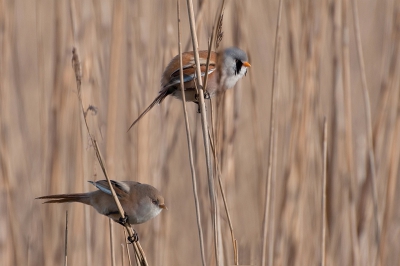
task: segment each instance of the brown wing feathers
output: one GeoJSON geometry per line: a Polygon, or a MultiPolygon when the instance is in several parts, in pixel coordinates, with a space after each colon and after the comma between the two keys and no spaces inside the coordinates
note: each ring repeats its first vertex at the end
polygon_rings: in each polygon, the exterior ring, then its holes
{"type": "MultiPolygon", "coordinates": [[[[179,63],[179,55],[173,58],[167,67],[162,76],[161,85],[162,85],[162,89],[157,97],[139,116],[130,126],[128,129],[128,131],[146,114],[157,104],[160,104],[169,94],[173,93],[176,89],[175,85],[175,81],[171,82],[175,78],[179,77],[179,72],[180,68],[179,63]]],[[[195,64],[194,59],[193,52],[186,52],[182,54],[183,61],[188,63],[183,65],[183,74],[189,77],[189,76],[193,75],[194,71],[195,64]]],[[[216,63],[216,59],[217,55],[215,52],[211,52],[210,60],[209,65],[209,71],[215,70],[216,63]]],[[[201,69],[202,72],[205,72],[206,68],[206,60],[200,59],[201,69]]],[[[199,51],[200,58],[208,58],[207,57],[208,51],[199,51]]]]}

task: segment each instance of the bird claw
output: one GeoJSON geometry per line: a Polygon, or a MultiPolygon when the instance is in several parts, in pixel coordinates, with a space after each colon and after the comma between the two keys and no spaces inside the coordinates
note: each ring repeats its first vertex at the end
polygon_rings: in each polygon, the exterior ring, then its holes
{"type": "MultiPolygon", "coordinates": [[[[211,97],[210,93],[209,92],[205,90],[204,93],[204,99],[210,99],[211,97]]],[[[199,95],[197,92],[194,96],[195,101],[198,102],[199,102],[199,95]]]]}
{"type": "MultiPolygon", "coordinates": [[[[199,99],[199,95],[197,92],[194,97],[195,99],[195,104],[196,102],[198,106],[198,110],[197,113],[201,113],[201,111],[199,99]]],[[[210,99],[211,97],[210,93],[208,91],[204,90],[204,99],[210,99]]]]}
{"type": "Polygon", "coordinates": [[[118,223],[124,226],[128,223],[129,219],[128,215],[125,213],[124,217],[120,217],[118,221],[118,223]]]}
{"type": "MultiPolygon", "coordinates": [[[[137,233],[133,228],[133,236],[130,236],[126,239],[132,244],[139,241],[139,237],[137,233]]],[[[126,226],[127,223],[129,223],[129,217],[125,211],[124,217],[120,217],[118,221],[121,225],[126,226]]]]}
{"type": "Polygon", "coordinates": [[[139,237],[136,231],[132,229],[134,233],[133,236],[130,236],[127,238],[130,243],[132,244],[139,241],[139,237]]]}

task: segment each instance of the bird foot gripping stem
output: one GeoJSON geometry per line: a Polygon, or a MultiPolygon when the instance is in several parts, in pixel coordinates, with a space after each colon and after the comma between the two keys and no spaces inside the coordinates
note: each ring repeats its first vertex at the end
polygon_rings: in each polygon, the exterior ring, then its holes
{"type": "Polygon", "coordinates": [[[130,243],[132,244],[139,241],[139,237],[137,233],[134,229],[132,229],[133,231],[133,236],[130,236],[127,238],[130,243]]]}
{"type": "MultiPolygon", "coordinates": [[[[139,237],[136,231],[132,228],[133,234],[133,236],[128,236],[127,240],[132,244],[139,241],[139,237]]],[[[129,222],[129,218],[127,214],[125,213],[124,217],[120,217],[118,221],[120,224],[126,227],[129,222]]]]}

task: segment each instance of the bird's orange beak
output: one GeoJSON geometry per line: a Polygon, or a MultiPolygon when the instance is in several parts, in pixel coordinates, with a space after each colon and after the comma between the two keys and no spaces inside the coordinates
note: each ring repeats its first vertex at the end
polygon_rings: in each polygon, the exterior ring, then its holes
{"type": "Polygon", "coordinates": [[[159,207],[163,209],[168,210],[168,209],[165,204],[159,204],[159,207]]]}
{"type": "Polygon", "coordinates": [[[250,63],[246,61],[247,62],[243,62],[243,65],[246,67],[251,67],[251,64],[250,63]]]}

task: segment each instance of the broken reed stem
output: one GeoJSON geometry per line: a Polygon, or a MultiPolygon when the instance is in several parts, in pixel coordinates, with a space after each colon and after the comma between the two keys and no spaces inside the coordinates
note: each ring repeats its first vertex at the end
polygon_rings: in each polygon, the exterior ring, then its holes
{"type": "Polygon", "coordinates": [[[366,124],[368,147],[368,155],[370,171],[369,175],[372,187],[373,205],[374,212],[376,237],[377,249],[375,260],[375,262],[379,261],[380,232],[380,223],[378,207],[378,197],[376,181],[376,171],[374,149],[373,140],[372,125],[372,121],[370,101],[366,77],[365,66],[363,57],[363,53],[361,41],[358,10],[356,0],[351,1],[352,4],[354,27],[356,39],[356,45],[360,70],[364,100],[364,105],[366,117],[366,124]]]}
{"type": "Polygon", "coordinates": [[[64,266],[67,266],[68,264],[68,259],[67,261],[68,253],[68,210],[66,211],[66,215],[65,232],[65,248],[64,246],[65,251],[64,266]]]}
{"type": "Polygon", "coordinates": [[[204,143],[206,160],[207,164],[207,172],[208,178],[209,192],[211,207],[212,221],[214,241],[214,245],[216,260],[216,265],[219,265],[218,243],[216,208],[216,198],[215,193],[213,173],[210,152],[210,147],[208,135],[208,128],[204,96],[204,91],[202,78],[201,73],[198,50],[198,46],[197,37],[195,29],[195,22],[194,17],[193,4],[191,0],[187,0],[188,15],[189,17],[191,35],[196,66],[196,76],[201,78],[197,79],[198,86],[201,88],[198,90],[199,98],[199,104],[201,112],[202,131],[204,143]]]}
{"type": "MultiPolygon", "coordinates": [[[[81,94],[82,70],[81,65],[78,54],[75,47],[73,47],[72,52],[73,56],[72,57],[72,66],[74,70],[77,85],[78,97],[83,116],[84,121],[90,140],[95,151],[96,156],[103,173],[107,180],[113,197],[120,213],[122,219],[125,219],[125,214],[108,176],[101,154],[97,144],[97,142],[90,132],[88,124],[86,118],[86,112],[83,106],[81,94]]],[[[140,244],[138,241],[132,243],[134,248],[136,257],[140,261],[139,265],[148,266],[147,260],[143,251],[140,246],[140,244]],[[140,250],[142,252],[137,252],[140,250]]],[[[125,225],[126,230],[127,230],[130,237],[134,236],[133,230],[130,224],[127,222],[125,225]]]]}
{"type": "Polygon", "coordinates": [[[321,243],[322,250],[321,261],[321,266],[325,266],[326,264],[326,205],[326,192],[327,164],[327,120],[325,116],[324,118],[323,131],[323,172],[322,193],[322,231],[321,238],[322,236],[321,243]]]}
{"type": "MultiPolygon", "coordinates": [[[[276,103],[279,93],[278,86],[277,86],[279,70],[280,46],[280,28],[282,9],[282,0],[280,0],[279,3],[276,29],[275,40],[274,66],[273,69],[272,92],[271,99],[272,99],[271,108],[270,119],[271,123],[270,127],[269,148],[269,157],[267,179],[267,185],[266,200],[264,212],[263,234],[262,243],[262,265],[266,265],[266,250],[267,242],[268,230],[273,219],[270,215],[270,211],[272,203],[271,191],[272,191],[271,187],[273,183],[273,173],[272,168],[276,169],[276,160],[272,159],[276,158],[276,147],[277,135],[275,129],[275,119],[276,103]]],[[[269,244],[268,265],[272,266],[273,260],[274,237],[273,232],[274,230],[271,230],[270,233],[269,244]]]]}
{"type": "Polygon", "coordinates": [[[179,53],[180,75],[180,85],[182,96],[183,110],[186,128],[186,133],[188,145],[189,159],[192,179],[193,193],[194,197],[196,214],[198,231],[200,248],[201,253],[202,265],[205,266],[206,264],[204,249],[203,232],[201,222],[201,217],[197,187],[197,181],[194,163],[192,141],[190,131],[190,126],[187,112],[185,94],[184,90],[183,69],[182,56],[181,43],[180,20],[180,7],[179,0],[177,0],[177,6],[178,28],[178,45],[179,53]]]}

